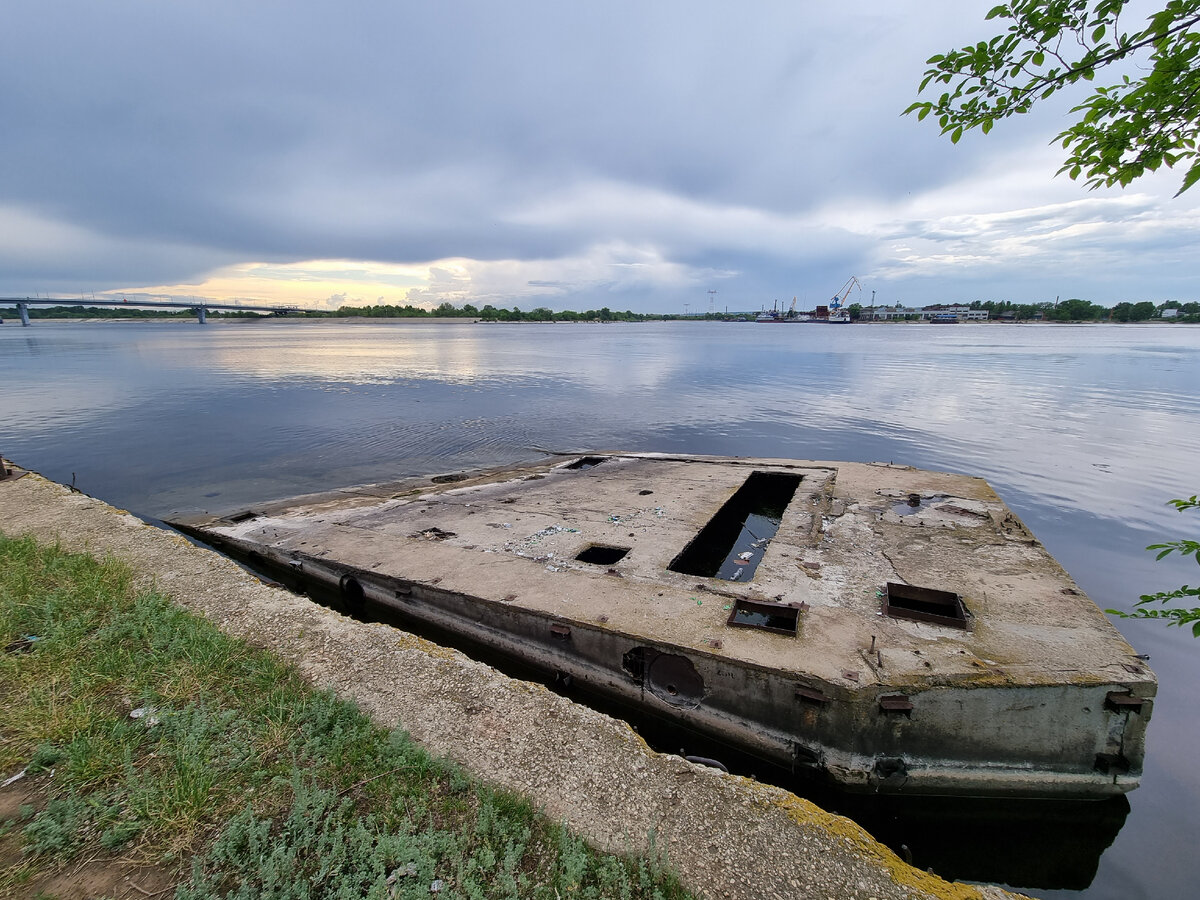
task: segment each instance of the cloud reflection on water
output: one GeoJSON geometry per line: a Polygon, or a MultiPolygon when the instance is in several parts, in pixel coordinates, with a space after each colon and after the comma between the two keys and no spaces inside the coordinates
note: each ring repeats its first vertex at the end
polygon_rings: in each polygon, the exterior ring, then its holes
{"type": "Polygon", "coordinates": [[[217,478],[232,465],[281,468],[265,454],[282,451],[304,473],[306,453],[337,459],[361,476],[375,469],[390,476],[411,457],[449,468],[492,452],[506,459],[531,447],[656,448],[687,434],[687,451],[891,460],[982,475],[998,486],[1102,518],[1115,516],[1151,529],[1173,522],[1159,502],[1182,492],[1190,495],[1194,447],[1200,444],[1200,331],[1180,327],[850,326],[765,326],[749,324],[533,325],[324,324],[73,326],[38,325],[37,353],[6,330],[2,371],[22,386],[3,413],[18,433],[89,443],[102,458],[97,432],[126,448],[132,432],[170,458],[196,459],[217,478]],[[224,443],[214,449],[190,432],[200,419],[224,443]]]}

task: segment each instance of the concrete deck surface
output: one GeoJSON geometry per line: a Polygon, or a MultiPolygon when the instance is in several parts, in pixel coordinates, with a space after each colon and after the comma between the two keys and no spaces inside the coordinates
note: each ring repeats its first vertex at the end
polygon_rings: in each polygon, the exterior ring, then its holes
{"type": "Polygon", "coordinates": [[[256,517],[233,525],[198,517],[218,533],[401,578],[436,576],[441,589],[593,623],[602,615],[608,628],[705,653],[719,638],[722,658],[813,676],[851,691],[878,685],[981,683],[1019,685],[1145,681],[1152,697],[1153,675],[1139,678],[1125,666],[1143,667],[1124,638],[982,479],[892,465],[601,453],[604,463],[581,471],[565,468],[570,459],[494,472],[464,482],[430,483],[428,479],[378,487],[376,496],[346,493],[272,504],[256,517]],[[672,572],[667,566],[754,470],[801,475],[800,486],[757,572],[747,581],[723,582],[672,572]],[[879,588],[892,581],[959,593],[971,614],[971,631],[955,631],[927,623],[880,616],[879,588]],[[751,629],[726,628],[726,602],[697,603],[697,583],[732,597],[806,605],[796,641],[751,629]],[[592,543],[631,548],[620,562],[600,567],[574,561],[575,554],[592,543]],[[917,509],[906,505],[911,495],[921,498],[917,509]]]}

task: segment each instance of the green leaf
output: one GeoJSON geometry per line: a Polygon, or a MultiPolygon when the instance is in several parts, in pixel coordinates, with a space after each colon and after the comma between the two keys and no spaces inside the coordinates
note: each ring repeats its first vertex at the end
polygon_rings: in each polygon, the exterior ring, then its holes
{"type": "Polygon", "coordinates": [[[1193,164],[1186,174],[1181,187],[1175,195],[1177,197],[1185,191],[1192,187],[1200,178],[1200,161],[1193,164]]]}
{"type": "Polygon", "coordinates": [[[1200,124],[1200,0],[1163,0],[1141,30],[1125,34],[1116,29],[1128,0],[1012,0],[992,7],[986,18],[1004,20],[994,33],[930,58],[918,91],[922,94],[938,83],[946,90],[930,107],[912,105],[905,111],[926,118],[925,109],[936,114],[941,132],[957,144],[965,132],[976,127],[988,135],[998,120],[1027,113],[1065,87],[1083,80],[1094,85],[1070,111],[1071,125],[1056,138],[1070,154],[1061,173],[1069,173],[1091,188],[1127,184],[1165,165],[1186,168],[1179,194],[1200,182],[1196,150],[1200,124]],[[1095,85],[1097,73],[1121,59],[1126,61],[1109,85],[1095,85]]]}

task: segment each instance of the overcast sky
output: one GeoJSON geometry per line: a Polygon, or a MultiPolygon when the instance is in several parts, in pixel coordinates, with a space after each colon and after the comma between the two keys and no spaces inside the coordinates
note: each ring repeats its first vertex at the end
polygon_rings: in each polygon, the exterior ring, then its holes
{"type": "Polygon", "coordinates": [[[933,126],[899,114],[913,99],[928,55],[992,34],[982,17],[995,0],[847,0],[843,2],[472,2],[397,0],[253,2],[8,0],[0,21],[0,295],[159,294],[280,301],[320,307],[377,302],[661,311],[756,308],[797,296],[802,307],[824,302],[853,274],[867,290],[849,299],[906,304],[982,299],[1195,300],[1199,292],[1200,188],[1172,200],[1182,174],[1164,173],[1119,190],[1089,192],[1079,183],[1054,177],[1063,153],[1049,141],[1067,123],[1068,101],[952,145],[933,126]]]}

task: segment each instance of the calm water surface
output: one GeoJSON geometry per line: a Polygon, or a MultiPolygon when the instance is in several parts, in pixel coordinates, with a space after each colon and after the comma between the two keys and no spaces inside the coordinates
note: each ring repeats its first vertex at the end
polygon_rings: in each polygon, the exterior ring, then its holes
{"type": "MultiPolygon", "coordinates": [[[[1101,607],[1128,608],[1139,594],[1195,582],[1194,564],[1154,561],[1143,547],[1166,536],[1197,536],[1200,517],[1173,512],[1164,501],[1200,492],[1200,329],[1183,326],[777,326],[705,323],[527,326],[295,323],[35,324],[30,328],[0,325],[0,452],[44,474],[146,516],[234,506],[342,485],[535,458],[539,450],[618,449],[895,462],[984,476],[1101,607]]],[[[1064,890],[1052,871],[1088,823],[1061,828],[1061,844],[1007,878],[1039,897],[1174,898],[1194,897],[1200,878],[1200,783],[1195,762],[1200,641],[1148,621],[1118,625],[1139,652],[1150,653],[1161,682],[1142,787],[1131,795],[1129,816],[1083,890],[1064,890]]],[[[1004,841],[1004,823],[990,822],[987,840],[1004,841]]]]}

